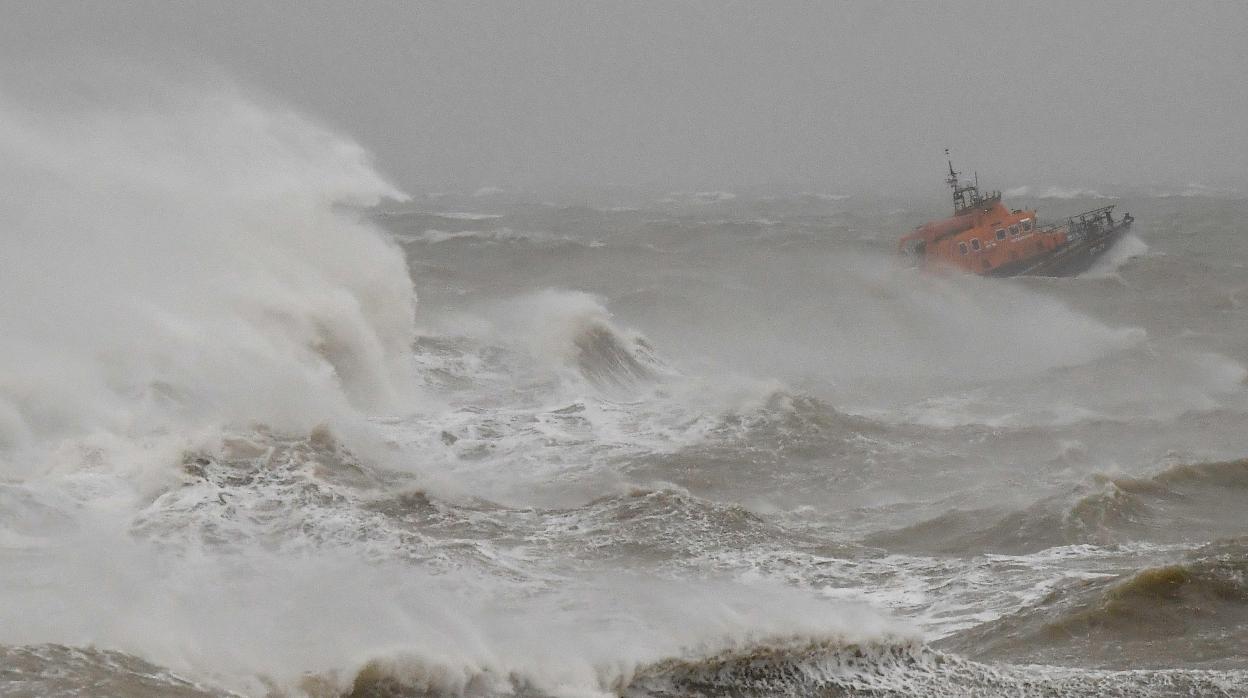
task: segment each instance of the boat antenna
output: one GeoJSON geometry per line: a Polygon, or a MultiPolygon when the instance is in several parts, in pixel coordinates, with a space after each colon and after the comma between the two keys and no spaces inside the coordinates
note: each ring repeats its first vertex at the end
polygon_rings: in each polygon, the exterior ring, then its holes
{"type": "Polygon", "coordinates": [[[944,151],[947,159],[949,174],[945,182],[955,191],[955,199],[956,197],[956,193],[959,188],[958,176],[959,172],[955,171],[952,165],[949,148],[946,147],[944,151]]]}
{"type": "Polygon", "coordinates": [[[977,172],[974,185],[961,186],[958,177],[959,173],[954,170],[949,155],[949,149],[945,148],[949,170],[949,176],[946,181],[953,191],[954,208],[956,213],[975,205],[978,201],[977,172]]]}

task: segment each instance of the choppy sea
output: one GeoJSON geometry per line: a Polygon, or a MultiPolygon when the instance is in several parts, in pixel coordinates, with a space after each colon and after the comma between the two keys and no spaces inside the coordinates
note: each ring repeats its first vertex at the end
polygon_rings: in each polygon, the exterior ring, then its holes
{"type": "Polygon", "coordinates": [[[1012,204],[1038,207],[1042,221],[1111,203],[1136,217],[1134,231],[1082,277],[999,279],[919,272],[896,263],[894,239],[945,209],[938,187],[928,197],[787,192],[599,193],[559,199],[506,190],[405,196],[376,173],[362,149],[312,123],[225,95],[151,112],[75,115],[52,121],[7,112],[3,256],[0,266],[0,696],[948,696],[1248,696],[1248,199],[1188,192],[1127,192],[1116,198],[1043,186],[1016,189],[1012,204]]]}

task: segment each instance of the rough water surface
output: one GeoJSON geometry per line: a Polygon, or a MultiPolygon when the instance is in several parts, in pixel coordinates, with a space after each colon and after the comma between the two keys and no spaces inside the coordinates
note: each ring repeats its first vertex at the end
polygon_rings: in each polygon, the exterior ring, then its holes
{"type": "MultiPolygon", "coordinates": [[[[1135,195],[1115,202],[1137,218],[1133,234],[1082,278],[993,280],[904,269],[891,255],[896,235],[941,212],[939,189],[927,200],[775,192],[611,193],[554,203],[519,191],[404,197],[375,173],[357,145],[293,114],[255,104],[226,89],[207,96],[170,87],[144,106],[64,112],[44,121],[6,105],[0,137],[8,196],[0,206],[10,253],[0,259],[0,295],[30,300],[0,308],[0,696],[945,696],[1248,696],[1248,542],[1243,503],[1248,490],[1248,202],[1232,198],[1135,195]]],[[[1106,202],[1064,198],[1038,202],[1054,218],[1106,202]]]]}

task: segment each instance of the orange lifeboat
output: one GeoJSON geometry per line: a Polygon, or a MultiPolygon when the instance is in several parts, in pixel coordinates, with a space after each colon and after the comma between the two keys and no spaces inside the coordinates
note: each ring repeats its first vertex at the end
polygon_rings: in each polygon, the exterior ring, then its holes
{"type": "Polygon", "coordinates": [[[898,250],[922,267],[954,267],[978,274],[996,276],[1032,275],[1069,276],[1082,272],[1129,229],[1134,219],[1128,214],[1118,221],[1112,217],[1113,205],[1073,216],[1063,225],[1040,225],[1035,210],[1007,209],[998,190],[982,195],[976,183],[962,183],[949,160],[949,175],[946,181],[953,190],[954,216],[924,224],[899,240],[898,250]]]}

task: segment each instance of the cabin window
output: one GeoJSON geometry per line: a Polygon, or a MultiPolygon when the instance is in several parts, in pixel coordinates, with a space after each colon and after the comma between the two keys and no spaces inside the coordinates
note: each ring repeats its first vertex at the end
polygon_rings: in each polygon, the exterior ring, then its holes
{"type": "Polygon", "coordinates": [[[1023,230],[1026,231],[1031,231],[1032,227],[1032,219],[1027,219],[1022,222],[1023,230]]]}
{"type": "Polygon", "coordinates": [[[1010,226],[1010,234],[1016,236],[1020,233],[1020,228],[1018,224],[1010,226]]]}
{"type": "Polygon", "coordinates": [[[981,244],[978,238],[976,238],[971,240],[971,247],[978,252],[981,248],[981,244]]]}
{"type": "Polygon", "coordinates": [[[1005,229],[999,229],[995,231],[997,240],[1004,240],[1006,237],[1006,233],[1005,229]]]}
{"type": "Polygon", "coordinates": [[[958,245],[960,253],[964,255],[968,254],[967,244],[964,242],[959,242],[958,245]]]}

